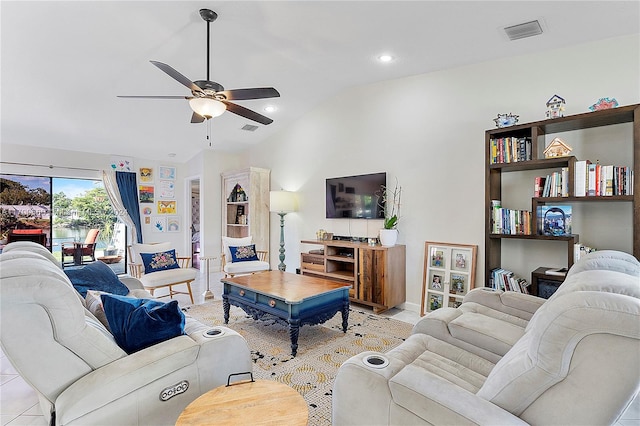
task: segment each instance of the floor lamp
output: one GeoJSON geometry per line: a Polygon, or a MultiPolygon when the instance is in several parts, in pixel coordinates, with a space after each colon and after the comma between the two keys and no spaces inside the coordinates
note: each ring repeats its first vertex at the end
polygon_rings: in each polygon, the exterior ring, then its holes
{"type": "Polygon", "coordinates": [[[294,192],[284,191],[270,191],[270,211],[277,213],[280,217],[280,242],[279,257],[280,263],[277,268],[281,271],[286,271],[286,266],[284,263],[285,256],[284,239],[284,217],[287,213],[297,211],[297,200],[294,192]]]}

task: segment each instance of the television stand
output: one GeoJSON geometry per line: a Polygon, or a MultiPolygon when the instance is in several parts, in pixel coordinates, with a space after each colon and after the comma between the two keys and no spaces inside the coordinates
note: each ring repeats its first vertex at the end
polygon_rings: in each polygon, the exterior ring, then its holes
{"type": "Polygon", "coordinates": [[[406,246],[400,245],[385,247],[378,245],[371,246],[364,242],[353,242],[350,236],[348,240],[301,240],[302,244],[322,246],[322,254],[310,252],[316,250],[301,253],[301,274],[326,278],[335,281],[344,282],[350,285],[349,294],[351,302],[371,306],[375,313],[380,313],[405,302],[406,296],[406,246]]]}

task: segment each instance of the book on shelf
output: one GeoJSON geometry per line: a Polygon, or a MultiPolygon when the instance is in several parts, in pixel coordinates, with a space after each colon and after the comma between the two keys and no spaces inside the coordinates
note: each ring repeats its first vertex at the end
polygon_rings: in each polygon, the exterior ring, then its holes
{"type": "Polygon", "coordinates": [[[532,147],[531,138],[504,137],[502,138],[494,138],[490,139],[490,143],[491,155],[490,164],[511,163],[513,162],[528,161],[532,159],[532,147]]]}
{"type": "Polygon", "coordinates": [[[526,279],[519,277],[511,271],[500,268],[496,268],[491,271],[490,284],[493,289],[507,291],[512,291],[527,294],[529,294],[528,288],[530,284],[526,279]]]}
{"type": "Polygon", "coordinates": [[[562,276],[566,276],[568,269],[565,267],[561,268],[555,268],[547,269],[545,272],[546,275],[562,276]]]}
{"type": "Polygon", "coordinates": [[[569,205],[543,205],[538,207],[537,212],[538,234],[541,235],[557,236],[570,235],[572,226],[572,207],[569,205]]]}
{"type": "Polygon", "coordinates": [[[633,171],[629,166],[602,165],[597,162],[595,164],[587,160],[576,161],[575,170],[575,197],[591,196],[633,195],[633,171]]]}
{"type": "Polygon", "coordinates": [[[584,245],[577,242],[574,246],[574,263],[577,263],[580,259],[583,256],[589,253],[596,251],[597,249],[590,247],[584,245]]]}
{"type": "Polygon", "coordinates": [[[519,210],[502,208],[499,200],[491,200],[491,227],[492,233],[497,234],[522,235],[531,235],[531,212],[526,210],[519,210]]]}

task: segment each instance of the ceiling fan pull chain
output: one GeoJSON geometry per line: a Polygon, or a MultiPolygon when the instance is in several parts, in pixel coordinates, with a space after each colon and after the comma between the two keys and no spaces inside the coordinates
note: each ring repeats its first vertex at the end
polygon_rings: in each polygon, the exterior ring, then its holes
{"type": "Polygon", "coordinates": [[[211,139],[211,121],[213,120],[206,120],[207,128],[207,133],[206,137],[210,147],[212,146],[211,139]]]}

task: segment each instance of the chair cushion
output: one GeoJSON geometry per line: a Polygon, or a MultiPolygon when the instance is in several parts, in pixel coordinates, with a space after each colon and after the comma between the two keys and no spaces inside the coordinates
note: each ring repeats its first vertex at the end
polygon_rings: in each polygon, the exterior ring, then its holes
{"type": "Polygon", "coordinates": [[[257,272],[269,270],[270,266],[268,262],[262,261],[249,261],[245,262],[226,263],[224,268],[224,272],[232,274],[237,274],[257,272]]]}
{"type": "Polygon", "coordinates": [[[149,274],[144,274],[139,280],[146,289],[164,287],[171,284],[175,284],[192,281],[197,277],[197,270],[193,268],[176,268],[178,269],[173,269],[161,271],[149,274]]]}
{"type": "Polygon", "coordinates": [[[176,300],[166,303],[148,299],[140,299],[104,294],[101,297],[108,322],[115,339],[119,346],[129,354],[151,346],[158,343],[184,334],[185,317],[180,309],[176,300]]]}
{"type": "Polygon", "coordinates": [[[100,261],[95,261],[81,267],[75,268],[70,268],[63,270],[69,278],[75,289],[85,298],[87,290],[95,290],[124,296],[129,293],[129,289],[119,280],[117,276],[109,266],[100,261]]]}
{"type": "Polygon", "coordinates": [[[231,254],[231,261],[235,262],[258,261],[259,259],[256,252],[255,244],[244,246],[237,246],[239,247],[231,246],[229,247],[231,254]]]}
{"type": "Polygon", "coordinates": [[[140,253],[142,258],[145,270],[145,274],[148,274],[160,271],[180,268],[175,255],[175,248],[167,251],[152,253],[140,253]]]}
{"type": "Polygon", "coordinates": [[[229,237],[223,236],[222,239],[223,247],[225,256],[228,262],[231,262],[232,256],[229,247],[232,246],[237,247],[252,244],[252,236],[245,237],[239,238],[229,237]]]}

